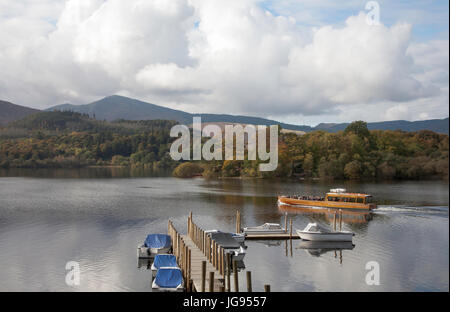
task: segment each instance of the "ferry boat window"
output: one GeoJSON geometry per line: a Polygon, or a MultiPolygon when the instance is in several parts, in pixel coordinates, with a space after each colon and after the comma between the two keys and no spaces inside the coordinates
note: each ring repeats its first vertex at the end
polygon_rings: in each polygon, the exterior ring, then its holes
{"type": "Polygon", "coordinates": [[[364,201],[364,199],[362,198],[357,198],[357,202],[359,203],[363,203],[364,201]]]}
{"type": "Polygon", "coordinates": [[[356,203],[356,198],[351,198],[350,197],[349,202],[356,203]]]}
{"type": "Polygon", "coordinates": [[[366,203],[372,203],[372,198],[373,197],[370,196],[366,197],[366,203]]]}

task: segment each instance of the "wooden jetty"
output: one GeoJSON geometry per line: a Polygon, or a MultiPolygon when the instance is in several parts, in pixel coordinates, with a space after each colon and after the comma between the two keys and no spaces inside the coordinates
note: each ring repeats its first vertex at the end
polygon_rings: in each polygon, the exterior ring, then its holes
{"type": "MultiPolygon", "coordinates": [[[[183,235],[179,233],[170,219],[168,223],[168,234],[172,237],[173,253],[176,256],[178,264],[182,272],[187,292],[224,292],[239,291],[237,263],[236,261],[231,262],[231,255],[200,228],[193,221],[191,212],[187,221],[187,234],[183,235]],[[231,283],[231,275],[234,281],[232,290],[231,283]]],[[[247,270],[247,291],[252,292],[251,277],[251,272],[247,270]]],[[[270,291],[270,285],[264,285],[264,291],[270,291]]]]}

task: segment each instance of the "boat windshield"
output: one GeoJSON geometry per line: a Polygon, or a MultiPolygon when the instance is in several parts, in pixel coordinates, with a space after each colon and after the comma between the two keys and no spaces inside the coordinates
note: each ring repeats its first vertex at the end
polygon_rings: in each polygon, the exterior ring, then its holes
{"type": "Polygon", "coordinates": [[[318,223],[309,223],[304,230],[306,232],[319,232],[326,233],[331,231],[326,228],[317,224],[318,223]]]}

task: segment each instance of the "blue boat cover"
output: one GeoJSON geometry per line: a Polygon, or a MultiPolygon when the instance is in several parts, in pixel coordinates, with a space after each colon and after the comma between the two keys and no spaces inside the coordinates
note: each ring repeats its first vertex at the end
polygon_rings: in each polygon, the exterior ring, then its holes
{"type": "Polygon", "coordinates": [[[179,269],[166,268],[162,268],[157,271],[157,273],[155,278],[155,282],[159,287],[166,288],[175,288],[182,284],[183,279],[182,277],[181,270],[179,269]]]}
{"type": "Polygon", "coordinates": [[[153,263],[155,268],[158,269],[162,267],[178,267],[177,263],[176,258],[174,255],[164,254],[159,254],[155,256],[154,263],[153,263]]]}
{"type": "Polygon", "coordinates": [[[152,234],[148,235],[145,241],[144,246],[148,248],[167,248],[171,246],[171,239],[169,235],[161,234],[152,234]]]}

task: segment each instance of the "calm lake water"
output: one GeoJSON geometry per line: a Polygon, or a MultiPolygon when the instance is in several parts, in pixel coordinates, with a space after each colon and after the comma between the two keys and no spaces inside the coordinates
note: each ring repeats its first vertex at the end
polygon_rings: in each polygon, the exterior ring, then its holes
{"type": "MultiPolygon", "coordinates": [[[[236,210],[241,212],[243,226],[254,226],[269,222],[284,223],[285,208],[278,208],[276,196],[280,194],[299,194],[320,195],[334,187],[344,187],[351,191],[366,192],[372,194],[380,207],[371,215],[357,214],[345,214],[343,228],[356,233],[352,246],[307,246],[299,240],[285,241],[247,241],[246,269],[252,271],[253,289],[260,292],[265,284],[270,284],[273,291],[449,291],[449,194],[447,182],[428,181],[369,183],[334,182],[305,182],[254,180],[226,180],[180,179],[154,175],[138,170],[131,172],[126,169],[84,169],[80,170],[38,170],[0,171],[0,291],[151,291],[151,272],[137,266],[136,248],[149,233],[166,233],[169,218],[181,232],[185,232],[187,216],[192,210],[195,222],[205,229],[234,230],[236,210]],[[66,286],[66,263],[70,261],[79,261],[81,270],[81,284],[77,287],[66,286]],[[366,264],[370,261],[377,261],[380,267],[380,286],[366,285],[366,264]]],[[[287,211],[293,219],[293,229],[303,229],[312,220],[328,227],[333,224],[333,215],[319,211],[287,211]]],[[[245,287],[245,274],[240,274],[240,286],[245,287]]]]}

